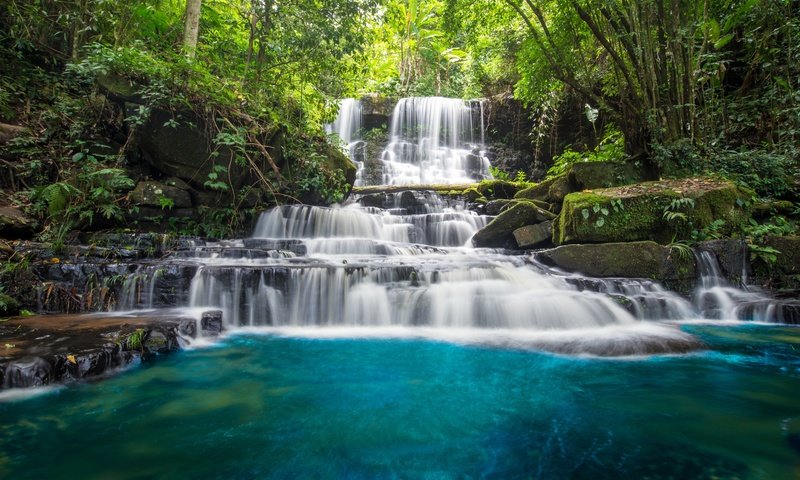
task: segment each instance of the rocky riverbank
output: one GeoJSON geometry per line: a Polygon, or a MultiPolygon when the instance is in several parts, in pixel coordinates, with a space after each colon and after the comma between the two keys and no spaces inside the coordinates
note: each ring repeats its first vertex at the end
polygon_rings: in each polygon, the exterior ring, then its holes
{"type": "Polygon", "coordinates": [[[123,314],[45,315],[14,318],[0,321],[0,389],[26,387],[35,387],[86,380],[111,374],[128,365],[151,360],[181,349],[197,337],[218,335],[223,329],[221,311],[209,310],[192,316],[180,311],[145,312],[136,314],[123,314]]]}

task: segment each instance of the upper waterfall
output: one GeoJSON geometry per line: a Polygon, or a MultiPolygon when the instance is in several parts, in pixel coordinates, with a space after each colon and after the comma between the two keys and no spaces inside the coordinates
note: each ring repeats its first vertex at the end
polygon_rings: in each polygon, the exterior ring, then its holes
{"type": "Polygon", "coordinates": [[[389,125],[390,129],[387,144],[376,146],[384,147],[378,158],[368,158],[370,151],[366,147],[362,125],[362,105],[360,100],[350,98],[341,101],[338,115],[334,123],[326,125],[326,130],[329,134],[336,133],[343,142],[347,144],[350,157],[358,167],[355,185],[360,186],[374,184],[397,185],[436,184],[457,184],[470,183],[491,177],[488,160],[485,155],[485,128],[484,102],[480,100],[465,101],[460,99],[439,97],[411,97],[400,99],[393,110],[389,125]],[[364,174],[367,167],[372,169],[370,175],[364,174]]]}

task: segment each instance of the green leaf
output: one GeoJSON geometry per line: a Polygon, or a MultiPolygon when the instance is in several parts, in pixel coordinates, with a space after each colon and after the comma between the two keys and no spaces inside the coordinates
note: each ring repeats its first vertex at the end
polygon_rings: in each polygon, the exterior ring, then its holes
{"type": "Polygon", "coordinates": [[[590,215],[589,210],[587,209],[582,209],[581,211],[582,217],[583,215],[584,220],[588,220],[590,215]]]}
{"type": "Polygon", "coordinates": [[[596,226],[598,227],[602,227],[605,223],[605,219],[602,217],[600,217],[596,222],[596,226]]]}
{"type": "Polygon", "coordinates": [[[731,41],[734,37],[734,35],[729,33],[729,34],[724,35],[720,38],[714,43],[714,47],[717,51],[723,48],[731,42],[731,41]]]}

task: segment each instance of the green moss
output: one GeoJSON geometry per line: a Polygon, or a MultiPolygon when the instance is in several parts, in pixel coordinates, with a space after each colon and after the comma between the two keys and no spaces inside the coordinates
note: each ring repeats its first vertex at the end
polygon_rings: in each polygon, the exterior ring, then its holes
{"type": "Polygon", "coordinates": [[[747,193],[728,183],[703,180],[686,180],[666,182],[648,182],[628,187],[571,193],[565,197],[561,214],[554,227],[553,240],[554,244],[621,242],[652,240],[664,244],[680,239],[690,238],[692,230],[699,230],[719,219],[725,220],[726,230],[721,233],[728,234],[749,217],[749,211],[742,199],[747,197],[747,193]],[[664,217],[665,209],[672,209],[673,202],[683,198],[692,198],[695,206],[682,208],[682,215],[671,220],[664,217]]]}
{"type": "Polygon", "coordinates": [[[520,188],[517,183],[505,180],[484,180],[478,184],[477,189],[480,194],[490,199],[509,199],[514,197],[520,188]]]}

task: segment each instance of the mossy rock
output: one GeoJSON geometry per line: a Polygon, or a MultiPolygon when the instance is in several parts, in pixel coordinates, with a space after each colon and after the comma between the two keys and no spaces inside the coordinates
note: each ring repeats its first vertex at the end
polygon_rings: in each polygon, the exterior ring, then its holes
{"type": "Polygon", "coordinates": [[[537,258],[547,265],[554,266],[572,272],[577,272],[590,276],[599,277],[647,278],[662,281],[695,281],[695,263],[692,254],[682,255],[669,247],[650,241],[641,242],[571,245],[563,246],[537,253],[537,258]]]}
{"type": "Polygon", "coordinates": [[[479,183],[477,187],[478,192],[489,199],[513,199],[520,188],[517,183],[504,180],[486,180],[479,183]]]}
{"type": "Polygon", "coordinates": [[[633,183],[639,179],[638,173],[626,164],[607,162],[581,162],[571,166],[568,171],[558,176],[519,191],[514,198],[525,198],[549,203],[560,204],[567,194],[588,189],[605,188],[633,183]]]}
{"type": "Polygon", "coordinates": [[[752,192],[737,187],[731,183],[713,179],[681,179],[640,183],[627,186],[572,193],[565,197],[561,214],[554,227],[553,244],[625,242],[651,240],[665,244],[675,240],[689,238],[691,231],[703,229],[719,218],[725,222],[720,232],[724,235],[737,230],[750,216],[749,199],[753,196],[752,192]],[[670,220],[665,218],[666,209],[681,214],[670,220]],[[682,205],[674,206],[674,201],[684,201],[682,205]],[[692,205],[683,199],[691,199],[692,205]]]}
{"type": "Polygon", "coordinates": [[[800,292],[800,236],[785,236],[781,237],[765,237],[759,246],[768,247],[777,251],[774,262],[766,262],[763,257],[756,254],[751,255],[751,264],[754,283],[773,290],[780,294],[795,296],[800,292]]]}
{"type": "Polygon", "coordinates": [[[556,217],[551,213],[542,209],[532,202],[517,199],[513,204],[509,204],[503,212],[494,219],[485,227],[477,232],[473,238],[473,244],[477,247],[500,248],[515,248],[517,244],[512,233],[516,230],[527,225],[533,225],[551,220],[556,217]]]}
{"type": "Polygon", "coordinates": [[[5,294],[0,293],[0,317],[5,317],[14,316],[19,314],[21,310],[21,306],[19,302],[15,299],[5,294]]]}

